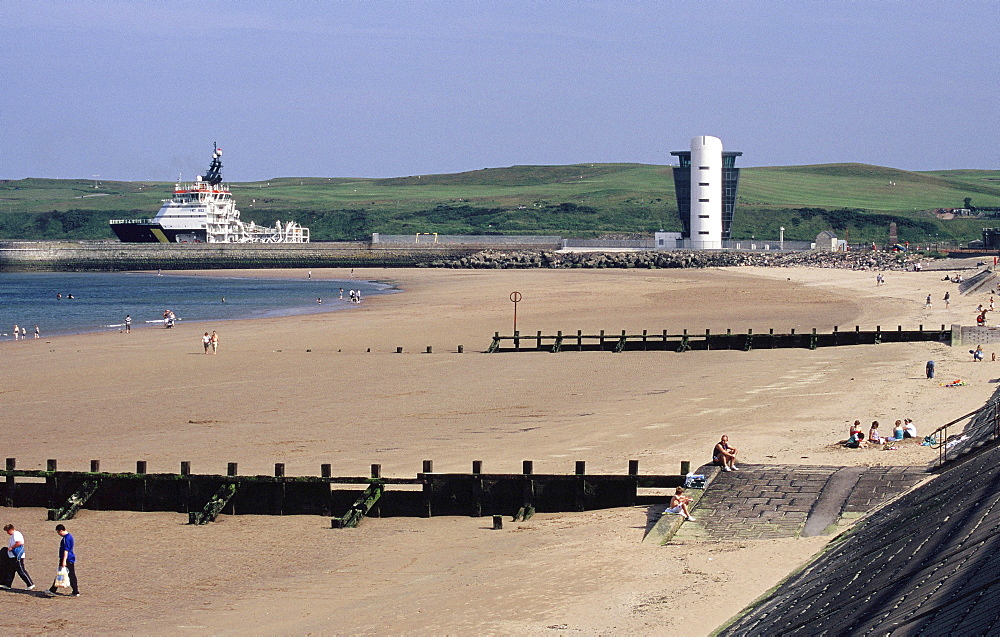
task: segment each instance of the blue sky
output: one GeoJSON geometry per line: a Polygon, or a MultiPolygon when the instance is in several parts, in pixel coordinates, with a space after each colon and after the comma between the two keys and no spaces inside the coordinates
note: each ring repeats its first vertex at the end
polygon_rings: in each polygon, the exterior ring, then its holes
{"type": "Polygon", "coordinates": [[[47,177],[169,181],[205,170],[213,141],[223,148],[226,180],[245,181],[284,176],[377,177],[452,172],[510,165],[597,162],[673,163],[669,151],[687,148],[693,135],[720,136],[727,150],[743,151],[742,166],[861,162],[912,170],[999,167],[1000,66],[996,35],[1000,27],[1000,1],[685,1],[643,2],[484,1],[140,2],[0,2],[0,178],[47,177]]]}

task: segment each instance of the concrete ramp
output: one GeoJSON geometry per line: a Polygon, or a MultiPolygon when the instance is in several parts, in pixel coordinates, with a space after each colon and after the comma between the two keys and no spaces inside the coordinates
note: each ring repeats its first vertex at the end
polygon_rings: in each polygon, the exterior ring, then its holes
{"type": "Polygon", "coordinates": [[[997,289],[998,281],[997,275],[991,266],[981,270],[959,284],[959,290],[960,294],[965,295],[980,293],[986,293],[997,289]]]}

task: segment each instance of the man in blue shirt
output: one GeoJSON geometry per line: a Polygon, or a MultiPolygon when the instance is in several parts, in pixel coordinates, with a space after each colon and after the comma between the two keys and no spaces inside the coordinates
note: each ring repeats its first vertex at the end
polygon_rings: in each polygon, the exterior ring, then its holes
{"type": "MultiPolygon", "coordinates": [[[[76,557],[74,551],[75,542],[73,536],[68,532],[63,524],[59,524],[54,528],[61,537],[59,549],[59,568],[67,568],[73,596],[80,596],[75,568],[76,557]]],[[[50,593],[55,594],[57,588],[54,581],[49,590],[50,593]]]]}

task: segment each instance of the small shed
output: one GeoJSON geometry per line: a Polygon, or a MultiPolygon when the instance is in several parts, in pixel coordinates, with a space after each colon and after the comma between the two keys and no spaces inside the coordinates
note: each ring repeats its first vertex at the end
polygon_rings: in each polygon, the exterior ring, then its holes
{"type": "Polygon", "coordinates": [[[838,241],[836,235],[831,231],[826,230],[819,233],[816,238],[815,243],[815,249],[819,250],[834,251],[838,250],[838,241]]]}

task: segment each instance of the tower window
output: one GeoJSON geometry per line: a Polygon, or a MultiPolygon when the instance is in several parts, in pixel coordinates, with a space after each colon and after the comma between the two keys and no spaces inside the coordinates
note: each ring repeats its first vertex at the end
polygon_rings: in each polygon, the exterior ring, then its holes
{"type": "Polygon", "coordinates": [[[699,199],[699,202],[709,202],[709,199],[707,198],[703,198],[699,199]]]}
{"type": "Polygon", "coordinates": [[[710,183],[708,182],[699,182],[698,186],[710,186],[710,183]]]}
{"type": "Polygon", "coordinates": [[[711,168],[708,166],[699,166],[699,170],[708,170],[711,168]]]}
{"type": "Polygon", "coordinates": [[[707,219],[710,218],[710,215],[699,215],[699,218],[703,219],[707,219]]]}
{"type": "Polygon", "coordinates": [[[707,235],[711,233],[708,231],[699,231],[699,235],[707,235]]]}

